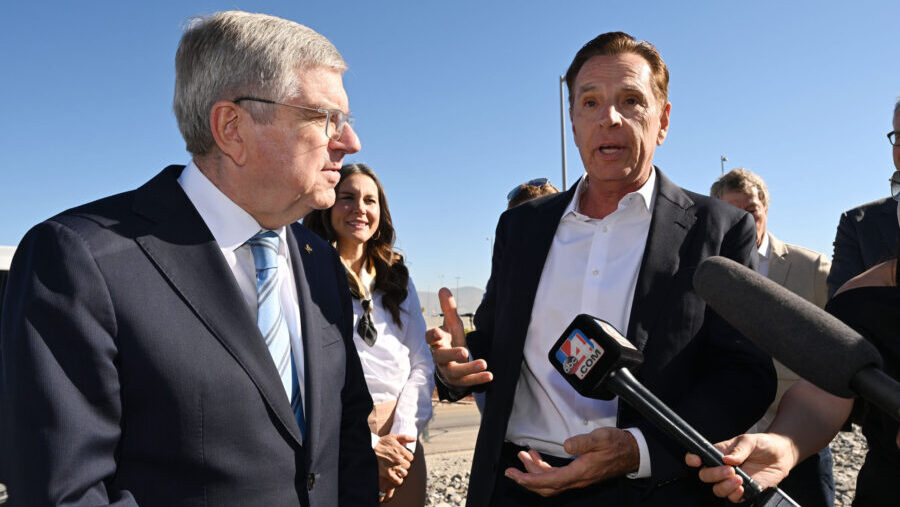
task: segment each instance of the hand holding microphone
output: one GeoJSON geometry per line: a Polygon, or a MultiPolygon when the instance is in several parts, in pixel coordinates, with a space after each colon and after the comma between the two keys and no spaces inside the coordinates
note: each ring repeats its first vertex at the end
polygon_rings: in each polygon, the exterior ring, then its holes
{"type": "MultiPolygon", "coordinates": [[[[652,424],[678,442],[686,449],[698,455],[704,464],[711,466],[724,466],[723,454],[686,422],[642,385],[629,370],[641,364],[644,356],[610,324],[582,313],[576,317],[548,354],[549,361],[577,392],[586,397],[608,399],[616,395],[631,406],[652,424]]],[[[738,467],[734,470],[744,486],[746,499],[756,506],[773,507],[797,506],[795,502],[777,488],[762,488],[738,467]]]]}
{"type": "MultiPolygon", "coordinates": [[[[730,452],[734,461],[746,461],[759,468],[753,477],[773,484],[781,480],[798,461],[827,445],[849,415],[853,402],[847,398],[858,395],[896,420],[900,420],[900,384],[882,371],[883,358],[875,347],[855,331],[829,314],[757,273],[723,258],[711,256],[698,267],[694,279],[695,290],[715,311],[754,343],[813,384],[802,380],[788,391],[780,403],[776,417],[767,433],[741,436],[719,444],[720,448],[734,446],[736,450],[730,452]]],[[[700,479],[715,484],[713,492],[734,502],[740,497],[740,482],[722,467],[701,470],[700,479]]],[[[688,457],[689,464],[698,465],[696,457],[688,457]]],[[[900,433],[896,443],[900,448],[900,433]]]]}

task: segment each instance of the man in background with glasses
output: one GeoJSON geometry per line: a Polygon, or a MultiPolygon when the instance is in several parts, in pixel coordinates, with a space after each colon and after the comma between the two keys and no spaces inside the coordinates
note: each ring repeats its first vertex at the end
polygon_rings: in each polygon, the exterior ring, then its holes
{"type": "Polygon", "coordinates": [[[140,188],[67,211],[31,229],[19,245],[11,270],[0,338],[2,413],[7,430],[3,435],[3,472],[12,505],[228,505],[353,507],[378,503],[377,467],[366,420],[373,406],[352,341],[352,312],[343,268],[332,247],[295,222],[312,210],[332,206],[343,158],[361,148],[349,121],[348,100],[341,81],[346,64],[330,41],[307,27],[275,17],[231,11],[195,20],[183,34],[176,56],[175,113],[192,160],[187,166],[169,166],[140,188]]]}
{"type": "MultiPolygon", "coordinates": [[[[827,281],[829,297],[848,280],[893,256],[900,247],[900,228],[897,221],[898,205],[894,199],[900,198],[900,174],[895,174],[890,187],[894,198],[883,198],[860,206],[843,213],[840,218],[834,243],[833,265],[827,281]]],[[[893,130],[886,135],[892,147],[895,170],[900,171],[900,98],[894,106],[893,130]]]]}

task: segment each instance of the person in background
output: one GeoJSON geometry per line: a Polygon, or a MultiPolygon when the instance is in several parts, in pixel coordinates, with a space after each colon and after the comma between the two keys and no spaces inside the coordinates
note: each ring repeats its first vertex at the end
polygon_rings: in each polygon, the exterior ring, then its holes
{"type": "MultiPolygon", "coordinates": [[[[711,186],[710,195],[746,211],[754,217],[757,234],[757,245],[759,257],[759,272],[785,288],[822,308],[827,301],[826,281],[831,264],[823,254],[780,241],[767,228],[768,222],[767,217],[770,201],[766,184],[760,176],[748,170],[740,168],[731,171],[721,177],[711,186]]],[[[797,465],[781,486],[791,497],[805,507],[830,506],[834,503],[833,458],[828,445],[797,465]]],[[[757,422],[749,432],[765,431],[771,424],[782,396],[801,378],[775,359],[774,363],[778,380],[776,397],[761,420],[757,422]]]]}
{"type": "Polygon", "coordinates": [[[507,209],[508,209],[541,196],[558,193],[559,189],[552,185],[548,178],[536,178],[516,186],[507,195],[508,204],[507,209]]]}
{"type": "MultiPolygon", "coordinates": [[[[360,150],[360,142],[349,122],[349,102],[341,80],[347,64],[327,38],[302,25],[272,16],[231,11],[193,20],[183,34],[175,58],[174,112],[191,158],[187,166],[170,165],[141,187],[68,210],[33,227],[19,244],[10,271],[0,329],[0,413],[5,431],[0,432],[0,471],[14,506],[188,506],[357,507],[378,504],[378,472],[365,420],[373,407],[352,338],[350,298],[342,265],[333,248],[297,222],[311,210],[331,207],[343,157],[360,150]]],[[[136,159],[132,166],[106,168],[111,171],[129,171],[146,163],[136,159]]]]}
{"type": "Polygon", "coordinates": [[[335,246],[344,265],[353,300],[354,343],[360,358],[368,388],[375,405],[369,420],[373,447],[379,463],[379,475],[382,500],[398,507],[420,507],[424,505],[427,473],[423,447],[418,437],[432,416],[431,396],[434,389],[433,364],[425,339],[425,323],[417,293],[402,256],[393,247],[395,234],[384,190],[374,172],[364,164],[349,164],[341,168],[335,203],[331,209],[313,211],[304,220],[305,225],[335,246]]]}
{"type": "MultiPolygon", "coordinates": [[[[896,203],[888,197],[859,206],[843,213],[840,218],[834,242],[833,264],[827,281],[829,297],[848,280],[877,264],[891,258],[900,245],[900,229],[895,219],[896,203]]],[[[894,169],[900,171],[900,98],[893,107],[893,130],[887,134],[888,140],[892,146],[894,169]]],[[[892,184],[900,185],[900,176],[891,180],[897,182],[892,184]]]]}

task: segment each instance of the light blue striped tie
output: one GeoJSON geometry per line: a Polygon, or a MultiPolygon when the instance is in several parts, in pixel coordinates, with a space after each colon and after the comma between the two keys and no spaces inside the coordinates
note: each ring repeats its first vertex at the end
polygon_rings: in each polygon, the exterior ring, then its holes
{"type": "Polygon", "coordinates": [[[256,273],[257,297],[258,310],[257,324],[272,357],[288,397],[301,432],[305,436],[306,432],[305,421],[296,370],[291,352],[290,335],[281,305],[277,271],[277,256],[279,244],[279,236],[274,232],[267,229],[253,236],[248,242],[253,255],[256,273]]]}

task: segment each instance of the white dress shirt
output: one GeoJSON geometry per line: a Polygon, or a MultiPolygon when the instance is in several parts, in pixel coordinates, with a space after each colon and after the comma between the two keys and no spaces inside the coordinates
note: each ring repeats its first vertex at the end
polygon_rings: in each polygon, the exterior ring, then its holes
{"type": "MultiPolygon", "coordinates": [[[[562,443],[569,437],[603,427],[616,427],[618,399],[609,401],[589,399],[578,394],[547,360],[547,353],[576,315],[586,313],[607,321],[623,334],[627,332],[634,293],[649,231],[656,179],[655,171],[651,171],[650,178],[641,188],[624,196],[615,211],[602,219],[591,218],[579,212],[578,203],[589,182],[587,177],[581,179],[572,200],[560,220],[540,278],[524,346],[524,359],[506,435],[508,441],[559,457],[568,457],[562,443]]],[[[640,452],[640,464],[637,472],[627,475],[631,478],[650,477],[650,464],[648,447],[640,429],[628,428],[637,441],[640,452]]]]}
{"type": "MultiPolygon", "coordinates": [[[[434,365],[425,337],[426,327],[418,296],[411,277],[408,282],[408,297],[400,304],[400,317],[402,328],[394,322],[390,312],[383,305],[383,291],[373,290],[374,280],[364,267],[360,280],[372,294],[373,304],[371,316],[377,333],[376,341],[370,348],[355,329],[363,312],[360,300],[353,298],[354,326],[354,341],[360,360],[369,392],[375,404],[396,400],[397,404],[390,433],[408,435],[417,438],[433,415],[431,399],[434,388],[434,365]]],[[[411,452],[415,452],[416,442],[406,444],[411,452]]],[[[377,444],[379,436],[372,434],[372,445],[377,444]]]]}
{"type": "MultiPolygon", "coordinates": [[[[248,309],[255,320],[257,313],[257,294],[255,266],[251,247],[245,244],[250,238],[263,229],[253,217],[223,194],[191,161],[177,180],[211,232],[234,276],[248,309]]],[[[298,377],[301,399],[305,400],[304,365],[298,297],[286,241],[286,227],[275,230],[280,238],[278,256],[277,282],[279,286],[281,304],[290,335],[291,349],[298,377]]],[[[289,368],[281,377],[289,402],[293,390],[291,372],[289,368]]],[[[246,339],[263,339],[257,336],[251,336],[246,339]]]]}
{"type": "Polygon", "coordinates": [[[767,277],[768,273],[770,250],[770,242],[768,233],[763,235],[763,240],[761,244],[758,248],[759,261],[758,266],[758,272],[765,277],[767,277]]]}

